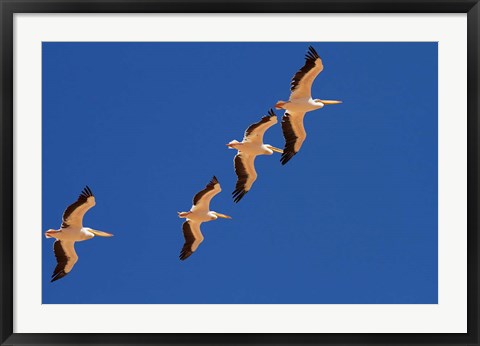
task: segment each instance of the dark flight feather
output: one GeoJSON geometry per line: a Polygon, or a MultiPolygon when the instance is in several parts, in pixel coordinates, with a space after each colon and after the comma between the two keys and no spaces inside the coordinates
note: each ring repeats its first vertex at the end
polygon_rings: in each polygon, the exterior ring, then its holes
{"type": "Polygon", "coordinates": [[[195,237],[193,232],[189,223],[189,221],[185,221],[182,226],[185,242],[182,249],[181,250],[179,257],[182,261],[186,259],[192,255],[194,251],[192,251],[192,246],[195,241],[195,237]]]}
{"type": "Polygon", "coordinates": [[[292,79],[291,84],[291,92],[293,92],[297,87],[302,78],[312,69],[316,66],[315,65],[316,60],[320,58],[318,54],[312,46],[309,46],[308,51],[305,56],[306,61],[303,67],[296,73],[292,79]]]}
{"type": "Polygon", "coordinates": [[[260,121],[249,126],[245,132],[245,135],[243,136],[247,137],[257,128],[263,124],[268,123],[272,117],[275,117],[276,115],[271,108],[268,113],[268,115],[262,117],[260,121]]]}
{"type": "Polygon", "coordinates": [[[282,127],[283,135],[285,139],[285,145],[280,160],[283,166],[292,158],[298,153],[295,150],[295,144],[298,138],[293,129],[291,121],[291,115],[286,112],[282,119],[281,123],[282,127]]]}
{"type": "Polygon", "coordinates": [[[57,262],[57,264],[51,277],[51,282],[53,282],[57,280],[62,278],[68,274],[64,270],[67,264],[69,258],[66,254],[62,246],[62,244],[60,240],[56,240],[54,243],[54,252],[57,262]]]}
{"type": "Polygon", "coordinates": [[[79,207],[85,203],[87,202],[88,197],[93,196],[93,194],[91,190],[87,185],[82,191],[77,200],[77,201],[68,206],[66,210],[64,211],[62,219],[62,223],[61,228],[65,228],[69,227],[69,225],[66,221],[71,214],[79,207]]]}
{"type": "Polygon", "coordinates": [[[235,172],[237,176],[237,180],[236,184],[235,189],[232,193],[233,197],[235,203],[238,203],[245,195],[248,191],[246,189],[246,183],[248,179],[248,176],[245,165],[243,163],[241,158],[242,158],[240,154],[235,156],[234,161],[235,172]]]}
{"type": "Polygon", "coordinates": [[[203,196],[210,191],[214,189],[216,184],[218,184],[218,180],[217,179],[214,175],[210,182],[206,185],[206,187],[195,195],[193,199],[193,205],[196,205],[203,196]]]}

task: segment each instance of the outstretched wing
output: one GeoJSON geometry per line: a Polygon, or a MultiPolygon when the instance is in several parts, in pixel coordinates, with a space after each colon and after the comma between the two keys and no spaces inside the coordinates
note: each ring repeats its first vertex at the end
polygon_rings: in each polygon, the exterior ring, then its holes
{"type": "Polygon", "coordinates": [[[256,156],[254,155],[249,155],[244,152],[240,152],[234,157],[234,162],[235,172],[237,176],[237,180],[236,184],[235,189],[232,193],[233,197],[235,203],[238,203],[251,188],[257,177],[257,174],[255,170],[254,163],[256,156]]]}
{"type": "Polygon", "coordinates": [[[82,223],[85,213],[91,208],[95,205],[95,198],[90,188],[87,185],[79,196],[76,202],[67,207],[63,214],[62,223],[61,228],[66,228],[71,226],[78,227],[83,227],[82,223]]]}
{"type": "Polygon", "coordinates": [[[291,91],[290,100],[297,99],[307,99],[311,98],[311,89],[313,82],[318,75],[323,69],[323,64],[321,59],[313,47],[309,45],[308,51],[305,57],[305,65],[296,73],[292,79],[291,84],[291,91]]]}
{"type": "Polygon", "coordinates": [[[303,123],[304,119],[305,113],[301,113],[285,112],[285,114],[282,118],[282,127],[283,135],[285,139],[285,144],[283,152],[280,161],[284,166],[293,156],[297,154],[306,138],[306,134],[303,123]]]}
{"type": "Polygon", "coordinates": [[[74,241],[56,240],[54,243],[54,252],[57,262],[57,264],[51,277],[51,282],[53,282],[64,277],[70,272],[77,261],[78,257],[75,251],[74,246],[74,241]]]}
{"type": "Polygon", "coordinates": [[[267,115],[262,117],[260,121],[249,126],[245,132],[243,141],[256,142],[263,143],[263,137],[267,129],[274,125],[278,123],[277,117],[271,108],[267,115]]]}
{"type": "Polygon", "coordinates": [[[217,178],[214,176],[204,189],[196,194],[193,199],[193,206],[192,210],[209,210],[209,205],[212,198],[220,192],[221,192],[221,188],[217,178]]]}
{"type": "Polygon", "coordinates": [[[200,244],[204,239],[204,238],[200,230],[200,224],[202,223],[197,222],[187,219],[182,226],[185,242],[179,256],[180,260],[184,260],[191,256],[196,250],[200,244]]]}

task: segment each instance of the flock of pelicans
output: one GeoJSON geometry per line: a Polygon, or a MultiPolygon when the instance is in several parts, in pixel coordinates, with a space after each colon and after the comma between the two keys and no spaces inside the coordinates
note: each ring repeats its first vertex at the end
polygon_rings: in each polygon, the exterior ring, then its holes
{"type": "MultiPolygon", "coordinates": [[[[254,165],[255,158],[259,155],[271,155],[275,152],[281,153],[281,162],[284,166],[300,149],[306,137],[303,121],[306,112],[322,108],[326,105],[338,104],[342,101],[331,100],[311,99],[311,87],[315,78],[323,69],[322,61],[314,48],[310,46],[305,57],[306,63],[293,77],[291,84],[291,94],[288,101],[279,101],[275,104],[276,109],[284,109],[285,113],[281,122],[285,143],[283,151],[268,144],[263,144],[263,137],[266,130],[278,122],[277,117],[272,110],[258,122],[248,127],[241,142],[234,140],[226,145],[230,148],[239,151],[234,159],[235,172],[238,178],[232,195],[235,203],[239,202],[251,188],[257,177],[254,165]]],[[[55,238],[54,249],[57,264],[52,275],[51,283],[67,275],[72,269],[78,259],[74,246],[74,242],[87,240],[96,236],[111,237],[112,234],[84,227],[82,221],[86,212],[95,205],[95,197],[87,185],[76,201],[64,211],[61,227],[57,230],[51,229],[44,234],[48,238],[55,238]]],[[[196,194],[193,199],[193,205],[189,212],[179,212],[178,217],[187,219],[182,226],[185,242],[179,256],[180,260],[185,260],[196,250],[204,238],[200,229],[201,223],[223,218],[231,218],[230,216],[208,210],[211,199],[221,191],[220,185],[215,175],[204,189],[196,194]]]]}

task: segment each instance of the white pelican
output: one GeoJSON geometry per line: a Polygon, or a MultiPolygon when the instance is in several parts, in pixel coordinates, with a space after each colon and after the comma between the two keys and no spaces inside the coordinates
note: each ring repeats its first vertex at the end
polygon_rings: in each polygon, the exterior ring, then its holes
{"type": "Polygon", "coordinates": [[[267,144],[263,144],[263,137],[266,130],[278,122],[277,117],[271,109],[266,117],[265,115],[260,121],[249,126],[245,132],[242,143],[234,140],[227,144],[229,148],[238,150],[238,152],[234,159],[234,165],[236,174],[238,178],[235,189],[232,193],[235,203],[239,202],[243,197],[251,188],[257,177],[254,164],[256,156],[261,155],[272,155],[274,152],[283,153],[282,150],[267,144]]]}
{"type": "Polygon", "coordinates": [[[311,88],[314,80],[323,69],[323,64],[321,59],[313,47],[309,46],[308,51],[305,57],[306,61],[304,66],[293,76],[291,83],[291,93],[289,101],[278,101],[275,106],[278,109],[284,109],[285,113],[282,119],[282,128],[285,141],[284,151],[281,157],[281,163],[284,165],[299,151],[306,137],[303,121],[306,112],[322,108],[326,105],[337,104],[342,103],[342,101],[330,100],[312,99],[311,94],[311,88]]]}
{"type": "Polygon", "coordinates": [[[54,272],[53,271],[51,282],[55,281],[64,277],[71,271],[78,259],[74,246],[74,242],[88,240],[95,236],[108,237],[114,236],[112,234],[92,229],[87,227],[83,227],[82,223],[83,217],[87,211],[95,205],[95,199],[90,188],[86,186],[76,201],[72,204],[64,211],[61,227],[59,230],[50,229],[44,233],[47,238],[55,238],[54,247],[54,252],[57,262],[54,272]]]}
{"type": "Polygon", "coordinates": [[[215,220],[220,217],[221,218],[231,219],[230,216],[222,214],[209,210],[209,206],[211,199],[221,191],[220,185],[216,177],[214,176],[204,189],[196,194],[193,199],[193,205],[189,212],[178,212],[178,217],[187,219],[182,226],[185,242],[179,256],[180,260],[185,260],[194,253],[204,238],[200,229],[200,223],[215,220]]]}

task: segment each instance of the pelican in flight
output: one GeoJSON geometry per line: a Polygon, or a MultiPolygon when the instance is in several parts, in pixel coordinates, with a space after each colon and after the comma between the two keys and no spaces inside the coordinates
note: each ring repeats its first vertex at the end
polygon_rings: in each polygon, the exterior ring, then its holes
{"type": "Polygon", "coordinates": [[[242,143],[234,140],[227,144],[229,148],[238,150],[238,152],[234,159],[234,165],[236,174],[238,178],[236,184],[235,190],[232,192],[233,198],[235,203],[239,202],[243,197],[251,188],[257,177],[254,164],[256,156],[261,155],[271,155],[275,152],[282,153],[284,152],[280,149],[267,144],[263,144],[263,137],[266,130],[278,122],[277,117],[271,109],[266,116],[262,117],[260,121],[249,126],[245,132],[242,143]]]}
{"type": "Polygon", "coordinates": [[[305,57],[305,64],[293,77],[291,83],[291,93],[289,101],[278,101],[275,106],[278,109],[284,109],[285,113],[282,119],[282,128],[285,141],[284,151],[281,157],[281,162],[284,166],[292,157],[298,153],[306,137],[303,121],[306,112],[322,108],[326,105],[338,104],[343,102],[335,100],[330,100],[312,99],[311,94],[311,89],[313,82],[317,76],[323,69],[323,64],[321,59],[313,47],[310,46],[305,57]]]}
{"type": "Polygon", "coordinates": [[[182,226],[185,242],[179,256],[180,260],[184,260],[193,254],[204,239],[200,229],[200,223],[207,222],[221,218],[231,219],[230,216],[218,213],[214,211],[209,211],[210,200],[222,190],[216,177],[214,176],[204,189],[196,194],[193,199],[193,205],[189,212],[178,212],[178,217],[187,219],[182,226]]]}
{"type": "Polygon", "coordinates": [[[50,229],[44,233],[47,238],[55,238],[54,247],[54,252],[57,262],[57,264],[52,275],[51,283],[66,276],[72,269],[78,259],[74,246],[75,242],[87,240],[95,236],[108,237],[114,236],[112,234],[92,229],[87,227],[83,227],[82,221],[86,212],[95,205],[95,198],[90,188],[86,186],[75,202],[69,206],[64,212],[61,226],[59,230],[50,229]]]}

